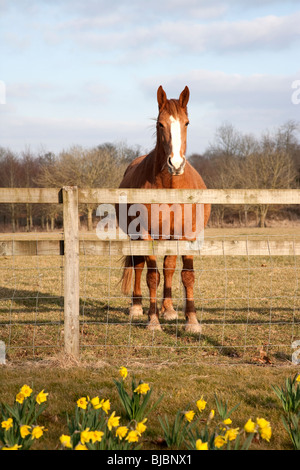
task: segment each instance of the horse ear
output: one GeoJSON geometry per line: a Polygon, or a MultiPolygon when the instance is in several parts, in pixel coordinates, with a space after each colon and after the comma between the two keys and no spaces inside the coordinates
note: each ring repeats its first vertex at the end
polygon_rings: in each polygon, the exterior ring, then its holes
{"type": "Polygon", "coordinates": [[[184,108],[186,108],[187,105],[189,100],[190,92],[188,87],[186,86],[185,88],[180,95],[179,100],[180,106],[184,108]]]}
{"type": "Polygon", "coordinates": [[[157,98],[159,109],[159,111],[161,111],[165,105],[166,101],[167,101],[167,97],[165,92],[162,87],[163,86],[160,86],[157,91],[157,98]]]}

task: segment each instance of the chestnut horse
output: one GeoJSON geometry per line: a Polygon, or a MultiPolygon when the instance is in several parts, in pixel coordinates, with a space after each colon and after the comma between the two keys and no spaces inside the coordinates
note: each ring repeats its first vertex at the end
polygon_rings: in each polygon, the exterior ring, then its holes
{"type": "MultiPolygon", "coordinates": [[[[170,188],[175,189],[183,188],[206,189],[203,179],[195,169],[190,165],[185,156],[186,146],[187,127],[189,123],[187,108],[190,93],[187,85],[180,95],[179,99],[168,99],[161,85],[157,91],[157,97],[159,112],[156,125],[156,132],[157,140],[155,148],[147,155],[134,159],[125,171],[120,188],[138,188],[155,189],[170,188]]],[[[135,275],[133,286],[132,303],[129,314],[135,317],[143,315],[142,303],[141,280],[142,271],[146,262],[147,268],[146,278],[150,296],[150,308],[148,313],[149,319],[148,327],[152,329],[160,329],[159,316],[157,301],[157,291],[160,280],[160,274],[158,270],[155,256],[126,256],[124,262],[124,269],[122,279],[122,292],[127,295],[131,289],[133,270],[135,275]]],[[[185,292],[185,303],[186,331],[196,333],[201,331],[196,315],[193,290],[195,280],[192,255],[182,255],[183,264],[181,276],[185,292]]],[[[163,270],[164,279],[163,298],[161,312],[166,320],[177,319],[177,314],[173,307],[172,296],[172,278],[175,270],[177,255],[169,255],[164,257],[163,270]]],[[[203,223],[206,227],[210,214],[210,204],[204,204],[203,223]]],[[[175,224],[173,219],[170,230],[174,236],[175,224]]],[[[126,226],[120,228],[127,230],[129,221],[127,217],[126,226]]],[[[160,218],[159,225],[160,235],[162,219],[160,218]]],[[[151,207],[147,204],[147,209],[150,215],[151,207]]],[[[148,234],[152,228],[148,225],[148,234]]],[[[192,205],[194,210],[196,205],[192,205]]]]}

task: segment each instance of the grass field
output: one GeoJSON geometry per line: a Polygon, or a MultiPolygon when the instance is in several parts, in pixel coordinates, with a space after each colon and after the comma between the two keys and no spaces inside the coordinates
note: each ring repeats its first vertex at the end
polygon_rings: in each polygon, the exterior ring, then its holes
{"type": "MultiPolygon", "coordinates": [[[[291,449],[290,443],[280,421],[281,408],[270,385],[281,384],[287,376],[294,374],[299,367],[292,363],[292,342],[300,338],[300,316],[299,257],[291,256],[195,257],[195,300],[198,318],[202,325],[202,335],[192,335],[185,332],[183,311],[184,299],[180,278],[181,260],[178,261],[173,290],[174,306],[178,311],[179,319],[171,323],[162,322],[162,331],[153,333],[145,328],[147,321],[147,292],[144,272],[143,282],[144,316],[141,320],[131,320],[127,313],[131,300],[122,296],[119,283],[122,268],[118,258],[100,258],[80,256],[80,338],[81,356],[79,362],[68,361],[63,355],[63,257],[7,257],[0,260],[0,339],[5,342],[7,349],[7,364],[0,367],[0,401],[10,402],[23,383],[49,391],[49,408],[43,420],[49,431],[46,440],[36,446],[55,448],[65,422],[65,413],[73,410],[77,399],[83,395],[108,397],[117,404],[117,394],[112,382],[119,367],[125,365],[140,378],[153,384],[155,398],[163,392],[165,397],[151,419],[151,424],[145,437],[144,448],[159,448],[157,439],[161,435],[157,415],[166,413],[173,415],[204,395],[212,409],[214,392],[229,400],[230,405],[241,404],[236,414],[236,425],[241,426],[250,417],[262,416],[271,421],[275,432],[271,442],[256,444],[257,448],[291,449]]],[[[293,237],[299,235],[298,227],[277,229],[208,229],[206,237],[293,237]]],[[[159,295],[163,292],[160,282],[159,295]]],[[[163,262],[158,259],[160,269],[163,262]]]]}

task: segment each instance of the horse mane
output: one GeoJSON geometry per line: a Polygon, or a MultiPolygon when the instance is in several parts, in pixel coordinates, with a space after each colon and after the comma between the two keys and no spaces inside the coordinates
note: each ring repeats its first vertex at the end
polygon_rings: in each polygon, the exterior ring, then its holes
{"type": "Polygon", "coordinates": [[[164,107],[161,109],[164,110],[169,114],[175,118],[175,119],[178,118],[179,111],[178,111],[180,107],[179,100],[177,99],[170,99],[166,101],[164,107]]]}

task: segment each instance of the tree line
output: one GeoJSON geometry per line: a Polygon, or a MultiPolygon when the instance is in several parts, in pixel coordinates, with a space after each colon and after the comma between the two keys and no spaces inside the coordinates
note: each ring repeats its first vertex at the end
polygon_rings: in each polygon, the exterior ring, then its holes
{"type": "MultiPolygon", "coordinates": [[[[298,124],[293,121],[289,121],[272,132],[266,132],[259,138],[239,132],[230,124],[224,124],[217,128],[213,141],[203,154],[193,153],[187,159],[202,176],[208,188],[225,189],[237,188],[252,189],[273,189],[300,188],[300,144],[297,138],[298,124]]],[[[132,147],[122,144],[105,143],[91,148],[84,148],[80,146],[73,146],[56,154],[52,152],[31,152],[30,148],[23,150],[20,154],[0,146],[0,187],[61,187],[67,185],[74,185],[84,188],[93,188],[118,187],[127,166],[133,159],[142,154],[140,146],[132,147]]],[[[2,231],[13,231],[52,230],[62,227],[62,207],[58,204],[11,204],[0,204],[0,223],[2,231]]],[[[299,218],[299,212],[293,207],[282,207],[266,205],[246,205],[240,206],[213,205],[210,225],[219,226],[232,223],[247,226],[251,222],[262,227],[266,225],[267,218],[276,216],[276,211],[281,210],[287,218],[299,218]]],[[[80,205],[80,223],[89,230],[93,230],[96,209],[95,205],[80,205]]]]}

